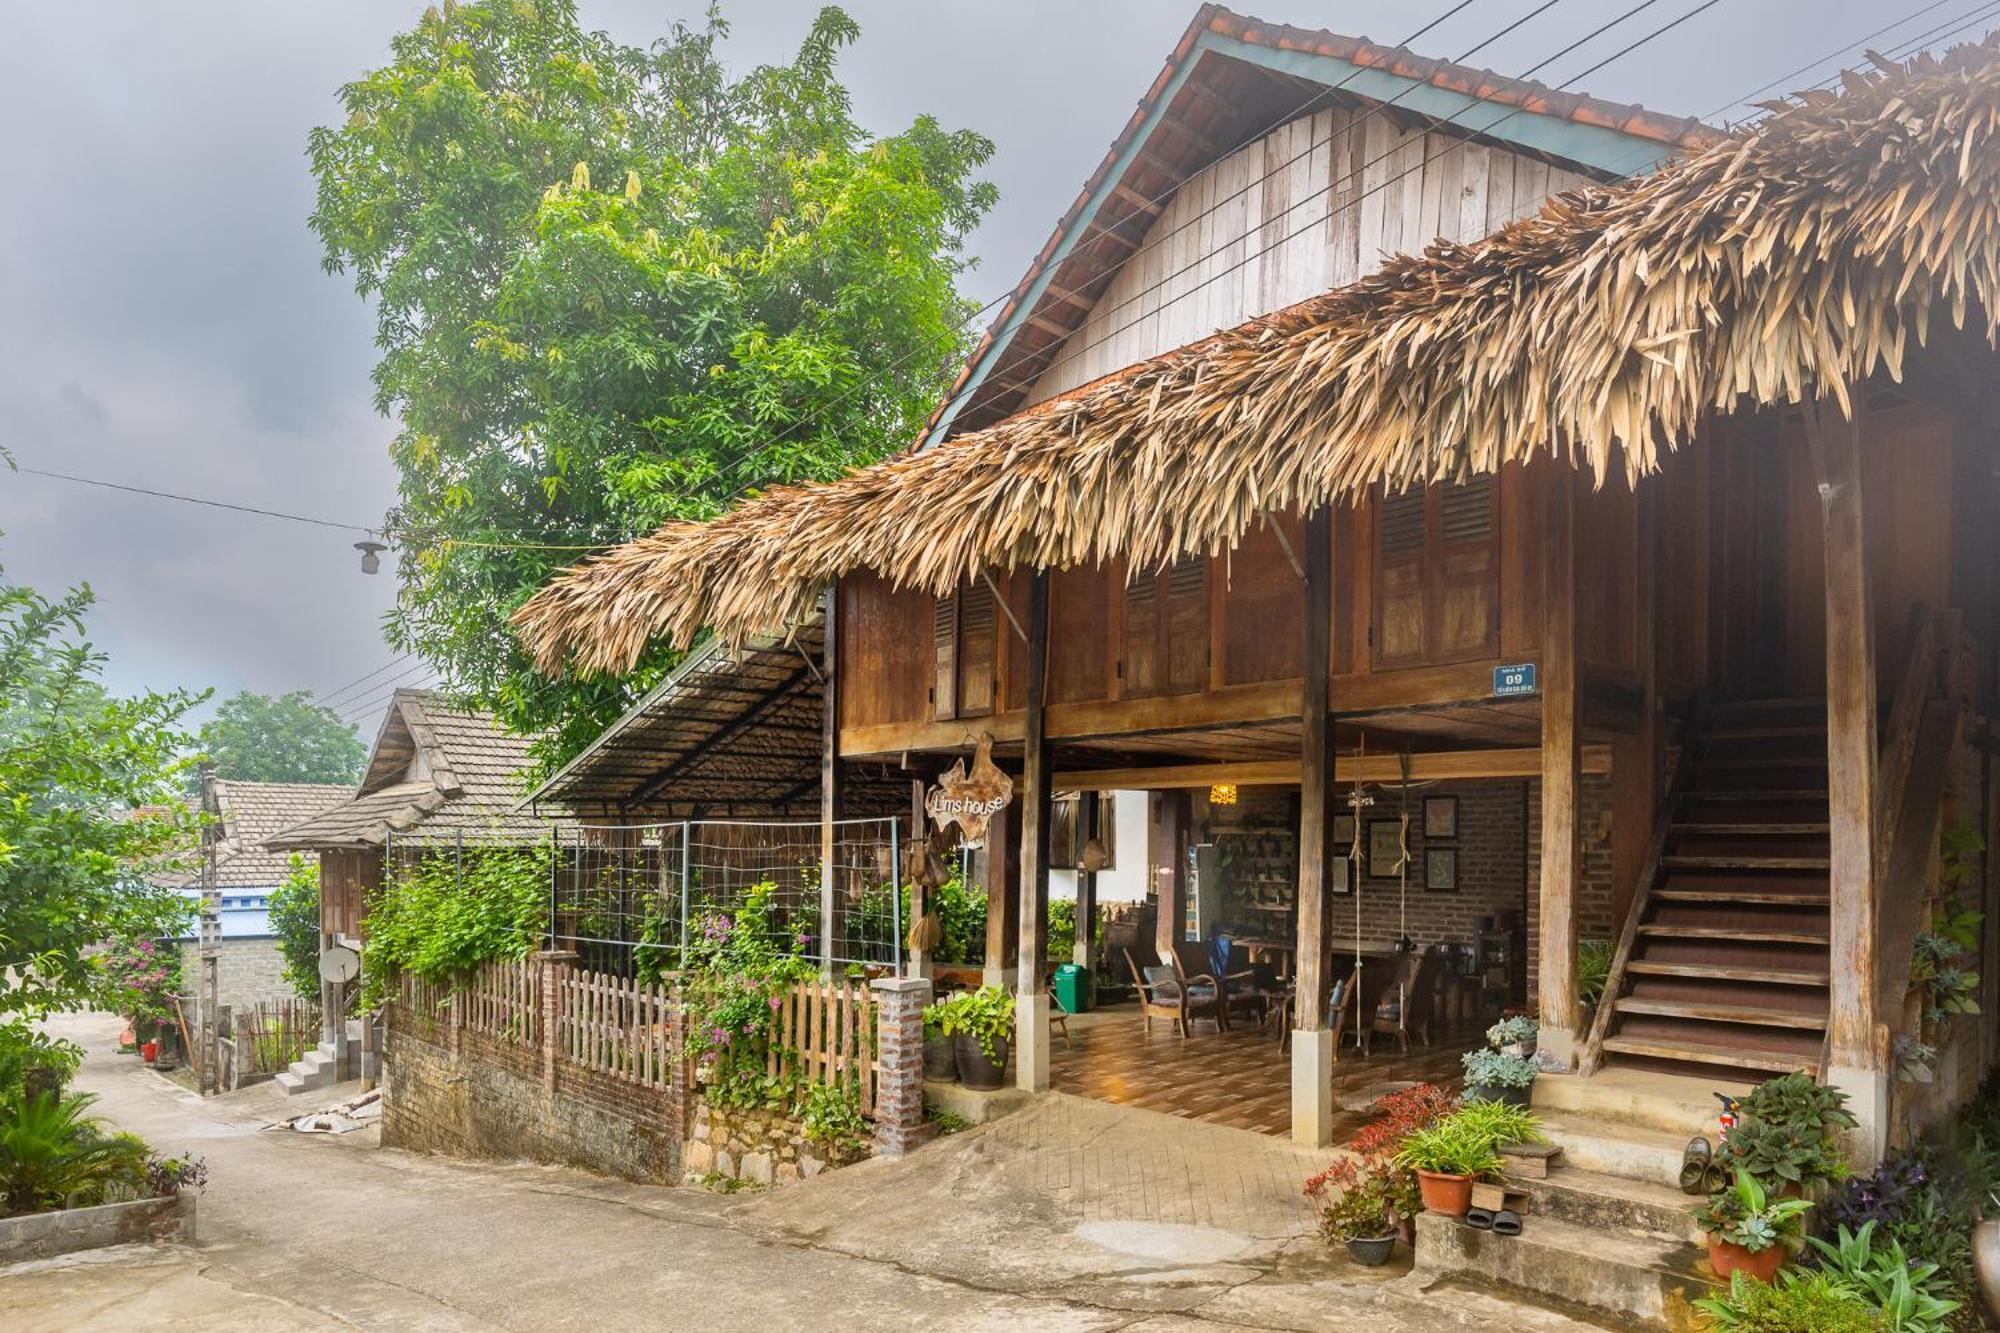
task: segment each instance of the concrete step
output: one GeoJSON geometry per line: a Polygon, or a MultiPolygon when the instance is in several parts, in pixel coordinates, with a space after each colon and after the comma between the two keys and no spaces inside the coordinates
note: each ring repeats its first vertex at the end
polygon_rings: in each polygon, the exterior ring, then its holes
{"type": "Polygon", "coordinates": [[[1533,1214],[1608,1232],[1626,1232],[1674,1242],[1702,1244],[1702,1233],[1693,1220],[1693,1208],[1699,1200],[1666,1185],[1582,1169],[1573,1165],[1558,1165],[1546,1179],[1507,1178],[1507,1185],[1531,1195],[1533,1214]]]}
{"type": "Polygon", "coordinates": [[[1702,1265],[1703,1253],[1688,1243],[1597,1228],[1533,1213],[1523,1219],[1523,1234],[1509,1238],[1469,1227],[1456,1219],[1426,1212],[1417,1218],[1416,1272],[1429,1281],[1468,1277],[1532,1293],[1540,1298],[1610,1320],[1619,1328],[1682,1329],[1696,1326],[1691,1304],[1716,1286],[1702,1265]]]}
{"type": "Polygon", "coordinates": [[[1622,1126],[1674,1144],[1677,1174],[1679,1154],[1689,1137],[1698,1134],[1716,1140],[1720,1107],[1716,1092],[1735,1097],[1749,1093],[1753,1081],[1722,1076],[1696,1077],[1635,1069],[1607,1068],[1587,1078],[1566,1074],[1541,1074],[1533,1085],[1533,1108],[1545,1117],[1558,1117],[1584,1132],[1603,1123],[1614,1132],[1622,1126]]]}
{"type": "Polygon", "coordinates": [[[279,1073],[274,1077],[274,1082],[286,1096],[296,1096],[313,1090],[299,1074],[287,1070],[279,1073]]]}

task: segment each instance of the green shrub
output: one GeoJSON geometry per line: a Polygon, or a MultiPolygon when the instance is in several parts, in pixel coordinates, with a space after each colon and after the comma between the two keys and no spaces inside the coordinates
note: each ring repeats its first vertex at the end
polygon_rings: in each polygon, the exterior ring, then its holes
{"type": "Polygon", "coordinates": [[[1868,1221],[1856,1232],[1841,1226],[1833,1240],[1811,1239],[1820,1270],[1852,1287],[1883,1314],[1892,1333],[1943,1333],[1959,1303],[1947,1297],[1937,1264],[1910,1260],[1900,1243],[1876,1233],[1876,1224],[1868,1221]]]}
{"type": "Polygon", "coordinates": [[[1395,1164],[1408,1170],[1453,1175],[1483,1176],[1498,1171],[1502,1165],[1492,1134],[1477,1122],[1460,1120],[1457,1112],[1428,1127],[1415,1130],[1403,1139],[1394,1159],[1395,1164]]]}
{"type": "Polygon", "coordinates": [[[713,1104],[744,1107],[784,1105],[798,1078],[789,1066],[775,1076],[768,1073],[773,1024],[784,992],[795,982],[816,976],[815,962],[805,953],[811,941],[808,936],[780,928],[776,884],[768,881],[752,886],[732,913],[711,912],[691,929],[680,991],[686,1007],[686,1050],[705,1076],[704,1097],[713,1104]]]}
{"type": "Polygon", "coordinates": [[[105,1135],[96,1119],[87,1113],[96,1098],[83,1093],[16,1095],[0,1109],[0,1199],[8,1216],[68,1206],[85,1206],[102,1202],[107,1192],[119,1189],[136,1192],[144,1188],[149,1155],[145,1144],[132,1135],[105,1135]]]}
{"type": "Polygon", "coordinates": [[[1495,1145],[1510,1143],[1539,1143],[1547,1141],[1539,1118],[1529,1109],[1496,1102],[1475,1100],[1465,1102],[1448,1118],[1455,1123],[1486,1134],[1495,1145]]]}
{"type": "Polygon", "coordinates": [[[1710,1317],[1715,1333],[1881,1333],[1890,1326],[1851,1287],[1821,1271],[1784,1269],[1776,1285],[1765,1284],[1740,1271],[1733,1274],[1728,1294],[1695,1301],[1696,1307],[1710,1317]]]}
{"type": "Polygon", "coordinates": [[[531,845],[426,851],[413,866],[393,867],[387,882],[370,903],[364,922],[369,947],[364,952],[363,1006],[372,1008],[387,999],[395,976],[404,971],[434,982],[451,984],[489,960],[522,960],[543,940],[548,930],[549,883],[554,849],[548,842],[531,845]]]}
{"type": "Polygon", "coordinates": [[[322,990],[318,966],[321,938],[319,867],[317,859],[308,860],[294,853],[289,859],[288,877],[268,896],[267,907],[271,931],[275,935],[283,961],[286,980],[298,998],[318,1002],[322,990]]]}
{"type": "Polygon", "coordinates": [[[1594,1005],[1601,1001],[1615,955],[1615,945],[1612,940],[1601,938],[1585,938],[1578,941],[1577,986],[1580,1003],[1594,1005]]]}
{"type": "Polygon", "coordinates": [[[962,1033],[973,1035],[977,1040],[986,1059],[1000,1065],[999,1043],[1012,1037],[1015,1017],[1015,998],[1002,987],[987,985],[975,991],[962,991],[932,1005],[926,1016],[934,1012],[937,1029],[942,1035],[953,1038],[962,1033]]]}
{"type": "Polygon", "coordinates": [[[795,1108],[800,1120],[805,1137],[838,1157],[857,1151],[869,1141],[870,1129],[859,1108],[854,1089],[848,1084],[831,1084],[814,1081],[806,1084],[795,1108]]]}
{"type": "Polygon", "coordinates": [[[929,891],[928,904],[939,915],[942,927],[942,939],[935,952],[935,963],[962,965],[983,962],[985,953],[987,898],[983,889],[968,884],[962,874],[955,873],[949,880],[929,891]]]}

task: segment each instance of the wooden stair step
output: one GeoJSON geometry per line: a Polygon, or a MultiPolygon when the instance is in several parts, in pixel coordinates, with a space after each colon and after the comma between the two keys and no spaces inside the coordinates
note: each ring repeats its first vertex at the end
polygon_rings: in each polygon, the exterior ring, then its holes
{"type": "Polygon", "coordinates": [[[1829,983],[1829,972],[1805,969],[1751,967],[1713,963],[1680,963],[1635,959],[1627,963],[1627,971],[1631,974],[1746,983],[1826,987],[1829,983]]]}
{"type": "Polygon", "coordinates": [[[1799,724],[1752,724],[1733,727],[1725,726],[1711,728],[1704,733],[1704,739],[1709,742],[1797,738],[1809,736],[1824,736],[1827,732],[1824,724],[1803,723],[1799,724]]]}
{"type": "Polygon", "coordinates": [[[1822,786],[1815,788],[1763,788],[1739,790],[1690,789],[1681,793],[1682,799],[1706,802],[1773,803],[1780,802],[1827,801],[1828,790],[1822,786]]]}
{"type": "Polygon", "coordinates": [[[1682,1000],[1670,1000],[1628,996],[1614,1001],[1618,1012],[1726,1023],[1795,1028],[1813,1031],[1825,1031],[1826,1015],[1765,1006],[1682,1000]]]}
{"type": "Polygon", "coordinates": [[[1675,821],[1670,828],[1677,834],[1700,836],[1776,835],[1783,836],[1813,836],[1830,834],[1830,824],[1823,822],[1780,823],[1675,821]]]}
{"type": "Polygon", "coordinates": [[[1676,854],[1663,857],[1662,864],[1669,869],[1701,870],[1830,870],[1830,857],[1763,856],[1749,855],[1686,855],[1676,854]]]}
{"type": "Polygon", "coordinates": [[[1817,894],[1723,886],[1675,887],[1672,883],[1653,892],[1652,899],[1661,901],[1723,903],[1740,903],[1748,905],[1792,905],[1821,909],[1829,907],[1829,898],[1825,892],[1817,894]]]}
{"type": "Polygon", "coordinates": [[[1756,926],[1703,926],[1649,923],[1638,926],[1639,934],[1651,936],[1668,936],[1685,939],[1708,939],[1766,943],[1803,944],[1825,946],[1830,943],[1827,932],[1756,926]]]}
{"type": "Polygon", "coordinates": [[[1787,1073],[1806,1067],[1811,1063],[1791,1053],[1744,1047],[1710,1045],[1703,1043],[1670,1041],[1657,1038],[1639,1038],[1612,1036],[1602,1042],[1604,1051],[1633,1056],[1783,1073],[1787,1073]]]}

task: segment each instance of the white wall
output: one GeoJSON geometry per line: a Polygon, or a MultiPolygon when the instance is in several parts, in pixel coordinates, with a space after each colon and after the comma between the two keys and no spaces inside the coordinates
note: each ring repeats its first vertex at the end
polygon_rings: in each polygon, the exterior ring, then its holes
{"type": "MultiPolygon", "coordinates": [[[[1141,901],[1147,896],[1149,880],[1147,823],[1148,793],[1141,791],[1120,791],[1111,794],[1111,813],[1114,824],[1114,866],[1097,875],[1097,898],[1099,903],[1141,901]]],[[[1053,868],[1050,873],[1050,894],[1052,899],[1073,901],[1076,896],[1077,872],[1053,868]]]]}

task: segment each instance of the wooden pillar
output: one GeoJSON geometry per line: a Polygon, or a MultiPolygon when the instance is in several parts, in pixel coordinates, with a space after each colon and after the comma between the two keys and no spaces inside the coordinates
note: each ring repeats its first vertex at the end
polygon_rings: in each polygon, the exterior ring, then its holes
{"type": "Polygon", "coordinates": [[[1827,399],[1805,405],[1805,426],[1822,504],[1825,568],[1830,846],[1830,986],[1826,1081],[1845,1090],[1859,1123],[1848,1148],[1863,1170],[1882,1153],[1888,1116],[1887,1039],[1877,1016],[1877,678],[1865,534],[1861,449],[1863,388],[1851,387],[1852,417],[1827,399]]]}
{"type": "MultiPolygon", "coordinates": [[[[1081,867],[1076,874],[1076,934],[1071,961],[1095,975],[1099,961],[1095,952],[1094,930],[1097,913],[1097,874],[1081,867]]],[[[1080,861],[1088,840],[1101,837],[1100,825],[1102,806],[1100,793],[1086,790],[1079,795],[1076,837],[1080,861]]]]}
{"type": "MultiPolygon", "coordinates": [[[[920,849],[926,843],[928,818],[924,803],[926,784],[922,778],[913,778],[911,782],[911,812],[906,849],[920,849]]],[[[920,939],[915,927],[924,917],[930,905],[930,892],[924,884],[922,875],[908,876],[900,865],[896,874],[909,885],[910,907],[904,927],[912,939],[920,939]]],[[[931,949],[913,946],[906,950],[906,976],[927,979],[932,976],[933,961],[931,949]]],[[[914,852],[906,852],[906,857],[914,857],[914,852]]]]}
{"type": "Polygon", "coordinates": [[[1638,527],[1636,573],[1633,590],[1635,599],[1635,657],[1641,693],[1639,726],[1636,733],[1614,737],[1612,755],[1612,833],[1614,876],[1612,927],[1614,936],[1621,930],[1638,890],[1637,879],[1644,869],[1660,809],[1663,757],[1658,680],[1659,602],[1659,490],[1656,484],[1641,488],[1634,503],[1638,527]]]}
{"type": "Polygon", "coordinates": [[[1018,882],[1019,848],[1019,820],[1014,809],[1003,809],[990,817],[985,847],[974,853],[973,868],[986,895],[986,926],[982,984],[1013,989],[1017,972],[1019,912],[1015,909],[1014,887],[1018,882]]]}
{"type": "Polygon", "coordinates": [[[1046,736],[1044,702],[1046,676],[1049,601],[1047,572],[1038,570],[1032,578],[1027,619],[1026,688],[1024,727],[1024,764],[1021,790],[1019,973],[1017,977],[1017,1086],[1026,1091],[1045,1091],[1049,1086],[1050,997],[1045,984],[1051,805],[1050,759],[1046,736]]]}
{"type": "Polygon", "coordinates": [[[837,824],[842,804],[842,775],[838,755],[839,678],[838,671],[838,583],[830,585],[823,597],[824,637],[820,671],[822,680],[821,839],[819,950],[822,970],[831,974],[839,929],[837,914],[839,906],[836,880],[837,824]]]}
{"type": "Polygon", "coordinates": [[[1331,987],[1328,871],[1335,796],[1334,771],[1335,756],[1330,714],[1331,600],[1331,509],[1323,508],[1306,517],[1303,559],[1305,571],[1301,602],[1303,633],[1303,680],[1300,707],[1302,734],[1300,781],[1299,876],[1297,905],[1295,1030],[1293,1034],[1292,1131],[1296,1142],[1317,1147],[1331,1143],[1334,1114],[1331,1070],[1336,1054],[1327,1010],[1331,987]]]}
{"type": "Polygon", "coordinates": [[[1576,973],[1576,920],[1581,861],[1579,806],[1581,775],[1576,628],[1575,474],[1566,466],[1553,469],[1544,539],[1544,646],[1539,667],[1541,699],[1541,857],[1538,903],[1539,942],[1538,993],[1541,1032],[1538,1049],[1544,1063],[1566,1070],[1576,1066],[1580,1020],[1576,973]]]}
{"type": "MultiPolygon", "coordinates": [[[[1149,817],[1150,865],[1157,901],[1153,963],[1165,963],[1181,933],[1186,910],[1186,878],[1184,852],[1185,832],[1190,822],[1188,793],[1179,789],[1153,793],[1149,817]]],[[[1147,965],[1148,959],[1140,958],[1141,967],[1147,965]]]]}

